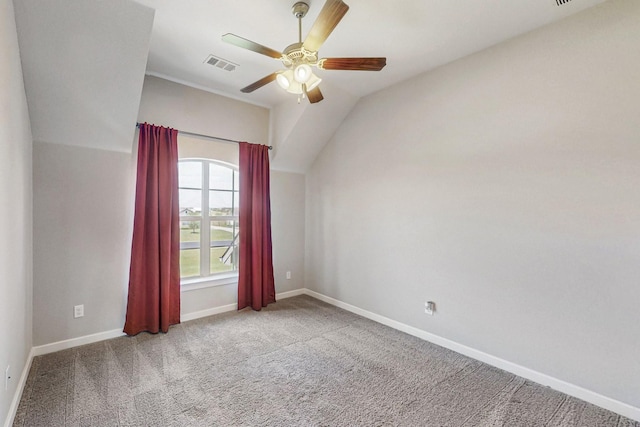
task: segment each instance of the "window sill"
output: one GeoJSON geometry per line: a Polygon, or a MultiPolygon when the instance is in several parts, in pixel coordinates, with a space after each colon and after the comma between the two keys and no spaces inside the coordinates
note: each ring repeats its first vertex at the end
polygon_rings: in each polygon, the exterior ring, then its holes
{"type": "Polygon", "coordinates": [[[219,274],[214,276],[191,278],[181,280],[181,292],[185,292],[200,289],[212,287],[229,285],[238,283],[238,272],[233,272],[231,273],[219,274]]]}

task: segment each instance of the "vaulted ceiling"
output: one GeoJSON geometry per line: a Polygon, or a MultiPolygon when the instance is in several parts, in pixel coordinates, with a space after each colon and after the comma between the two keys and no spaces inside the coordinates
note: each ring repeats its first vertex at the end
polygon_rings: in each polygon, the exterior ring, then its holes
{"type": "MultiPolygon", "coordinates": [[[[23,70],[35,139],[45,140],[79,140],[74,133],[90,133],[88,144],[100,148],[123,150],[123,135],[132,136],[144,73],[270,108],[272,113],[272,142],[277,148],[273,164],[280,169],[304,172],[322,147],[361,97],[598,4],[605,0],[471,0],[467,1],[421,0],[387,1],[344,0],[351,8],[320,49],[320,57],[386,56],[388,65],[380,72],[318,70],[325,99],[317,104],[297,103],[296,96],[285,92],[273,82],[247,95],[239,89],[281,68],[280,61],[222,42],[221,35],[233,33],[279,51],[298,40],[297,22],[290,10],[295,0],[247,1],[199,0],[111,0],[107,2],[88,2],[84,0],[21,0],[15,2],[23,70]],[[104,130],[94,135],[81,124],[104,111],[113,112],[104,130]],[[205,62],[210,54],[238,65],[234,71],[225,71],[205,62]],[[80,124],[74,129],[54,127],[65,119],[80,124]]],[[[303,39],[323,6],[324,0],[310,0],[310,11],[303,20],[303,39]]]]}
{"type": "MultiPolygon", "coordinates": [[[[345,71],[318,71],[324,80],[358,98],[443,64],[478,51],[596,4],[603,0],[571,0],[559,7],[556,0],[472,0],[468,1],[414,0],[393,1],[345,0],[350,9],[320,49],[320,57],[386,56],[388,65],[381,72],[345,71]]],[[[148,72],[196,85],[250,102],[272,107],[286,101],[295,101],[295,96],[287,94],[274,83],[249,94],[241,94],[240,89],[282,67],[280,61],[222,42],[221,35],[233,33],[279,51],[298,40],[298,24],[290,9],[297,0],[252,1],[192,0],[186,3],[173,0],[135,0],[156,10],[147,68],[148,72]],[[210,53],[239,65],[235,71],[225,71],[206,64],[205,60],[210,53]]],[[[303,40],[323,5],[325,0],[311,0],[309,13],[303,18],[303,40]]]]}

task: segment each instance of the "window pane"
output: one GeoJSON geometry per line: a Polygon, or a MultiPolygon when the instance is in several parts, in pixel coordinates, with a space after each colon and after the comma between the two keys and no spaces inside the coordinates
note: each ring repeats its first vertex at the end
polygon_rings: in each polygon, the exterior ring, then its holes
{"type": "Polygon", "coordinates": [[[234,170],[228,167],[220,165],[213,163],[209,163],[209,189],[226,190],[232,190],[233,178],[233,174],[234,170]]]}
{"type": "Polygon", "coordinates": [[[179,199],[180,215],[183,216],[201,215],[202,211],[202,199],[201,190],[195,190],[179,189],[179,199]]]}
{"type": "Polygon", "coordinates": [[[210,212],[210,216],[232,216],[233,214],[232,204],[233,202],[232,192],[226,191],[210,191],[209,194],[210,212]]]}
{"type": "Polygon", "coordinates": [[[232,271],[236,269],[236,264],[235,260],[237,255],[237,247],[235,247],[235,250],[224,247],[216,247],[210,249],[211,253],[210,258],[210,270],[212,274],[224,272],[232,271]]]}
{"type": "Polygon", "coordinates": [[[237,239],[238,231],[238,224],[237,220],[231,220],[227,221],[215,221],[211,223],[211,253],[210,258],[211,266],[210,266],[212,274],[219,272],[229,271],[233,271],[237,269],[238,250],[238,243],[237,239]]]}
{"type": "Polygon", "coordinates": [[[199,161],[181,161],[178,163],[179,177],[179,187],[184,188],[189,188],[202,189],[202,163],[199,161]]]}
{"type": "Polygon", "coordinates": [[[238,232],[239,174],[235,168],[207,160],[188,160],[179,162],[179,200],[181,220],[180,225],[180,258],[182,278],[198,277],[237,270],[238,258],[237,238],[238,232]],[[201,260],[210,256],[209,271],[201,271],[201,260]],[[202,227],[207,227],[210,235],[209,241],[202,241],[202,227]],[[191,221],[184,217],[199,217],[208,213],[209,217],[191,221]],[[203,204],[204,191],[208,191],[208,205],[203,204]],[[202,182],[203,178],[208,173],[208,182],[202,182]]]}
{"type": "Polygon", "coordinates": [[[210,231],[211,246],[221,247],[222,246],[228,246],[232,245],[234,238],[234,221],[212,221],[211,224],[211,233],[210,231]]]}
{"type": "Polygon", "coordinates": [[[200,248],[194,249],[185,249],[180,251],[180,277],[184,278],[189,277],[196,276],[200,276],[200,248]]]}
{"type": "Polygon", "coordinates": [[[234,200],[234,206],[233,215],[235,216],[239,216],[239,209],[240,201],[239,192],[234,192],[233,196],[234,200]]]}
{"type": "Polygon", "coordinates": [[[200,228],[201,226],[200,221],[181,221],[180,226],[180,237],[181,249],[191,249],[200,247],[200,228]],[[192,243],[198,243],[195,245],[192,243]]]}

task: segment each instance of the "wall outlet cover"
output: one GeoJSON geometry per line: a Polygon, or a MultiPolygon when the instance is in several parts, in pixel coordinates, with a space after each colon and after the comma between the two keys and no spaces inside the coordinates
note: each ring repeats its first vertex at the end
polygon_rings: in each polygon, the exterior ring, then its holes
{"type": "Polygon", "coordinates": [[[432,315],[434,314],[435,310],[435,303],[432,301],[429,301],[425,302],[425,314],[432,315]]]}
{"type": "Polygon", "coordinates": [[[78,305],[74,306],[74,318],[79,318],[84,316],[84,305],[78,305]]]}

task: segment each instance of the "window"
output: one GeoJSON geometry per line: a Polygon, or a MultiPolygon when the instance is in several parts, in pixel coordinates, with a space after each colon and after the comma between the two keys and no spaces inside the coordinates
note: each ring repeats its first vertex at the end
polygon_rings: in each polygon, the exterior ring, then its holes
{"type": "Polygon", "coordinates": [[[238,236],[239,230],[238,221],[239,191],[238,172],[235,166],[218,161],[203,159],[185,159],[179,161],[180,248],[180,265],[181,279],[189,279],[213,277],[236,272],[238,263],[238,236]]]}

